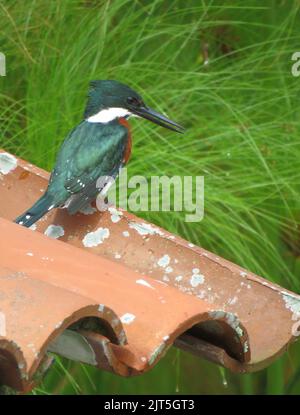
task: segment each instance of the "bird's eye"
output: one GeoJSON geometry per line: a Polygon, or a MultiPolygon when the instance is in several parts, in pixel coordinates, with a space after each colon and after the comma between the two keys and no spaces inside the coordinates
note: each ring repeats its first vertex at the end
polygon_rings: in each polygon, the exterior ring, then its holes
{"type": "Polygon", "coordinates": [[[140,103],[138,99],[134,97],[129,97],[127,98],[127,102],[129,105],[133,105],[136,106],[140,105],[140,103]]]}

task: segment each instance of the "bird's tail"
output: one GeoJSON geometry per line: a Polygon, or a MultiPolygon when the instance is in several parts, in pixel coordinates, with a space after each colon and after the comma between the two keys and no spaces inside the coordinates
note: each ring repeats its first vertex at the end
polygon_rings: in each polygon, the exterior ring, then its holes
{"type": "Polygon", "coordinates": [[[45,193],[33,206],[21,215],[14,220],[14,222],[26,227],[30,227],[32,225],[48,212],[50,210],[55,207],[55,205],[53,199],[53,195],[51,195],[47,193],[45,193]]]}

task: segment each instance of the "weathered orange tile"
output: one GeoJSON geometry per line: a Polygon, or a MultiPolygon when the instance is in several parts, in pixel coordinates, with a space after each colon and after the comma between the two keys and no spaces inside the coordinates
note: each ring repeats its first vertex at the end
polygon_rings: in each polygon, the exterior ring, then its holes
{"type": "Polygon", "coordinates": [[[1,245],[0,276],[1,292],[5,293],[0,298],[0,367],[7,368],[0,372],[5,374],[5,382],[21,390],[26,390],[34,385],[34,375],[47,361],[46,350],[58,350],[63,353],[61,344],[66,344],[78,335],[79,342],[87,342],[86,361],[90,362],[91,356],[96,356],[94,364],[122,375],[131,375],[145,372],[158,361],[172,344],[240,372],[257,370],[263,367],[284,351],[288,343],[298,338],[297,323],[300,318],[300,297],[178,237],[123,211],[112,208],[104,213],[80,214],[70,217],[64,209],[52,212],[38,222],[35,232],[10,222],[40,196],[47,186],[48,174],[4,152],[0,156],[0,190],[1,196],[0,217],[1,245]],[[81,324],[71,325],[80,319],[81,324]],[[16,369],[20,364],[23,371],[16,369]]]}

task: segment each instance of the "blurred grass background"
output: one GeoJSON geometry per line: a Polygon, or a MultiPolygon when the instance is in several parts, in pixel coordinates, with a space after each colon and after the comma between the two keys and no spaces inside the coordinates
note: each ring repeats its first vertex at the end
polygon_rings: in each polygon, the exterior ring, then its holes
{"type": "MultiPolygon", "coordinates": [[[[133,120],[134,146],[132,158],[128,166],[128,175],[205,175],[205,217],[201,223],[185,223],[181,213],[142,213],[145,218],[259,274],[292,290],[300,293],[300,259],[299,198],[300,192],[299,97],[300,79],[291,75],[291,54],[300,49],[299,0],[232,0],[228,1],[206,0],[138,0],[70,0],[45,2],[41,0],[5,0],[0,2],[0,51],[6,54],[7,76],[0,79],[0,146],[48,170],[52,168],[57,150],[66,134],[82,117],[88,82],[92,79],[118,79],[139,90],[148,103],[185,126],[188,133],[180,136],[141,120],[133,120]]],[[[174,349],[149,373],[137,378],[125,379],[82,365],[58,358],[44,380],[33,393],[40,394],[158,393],[287,394],[300,392],[300,347],[296,344],[280,359],[266,370],[250,375],[235,375],[214,365],[174,349]]]]}

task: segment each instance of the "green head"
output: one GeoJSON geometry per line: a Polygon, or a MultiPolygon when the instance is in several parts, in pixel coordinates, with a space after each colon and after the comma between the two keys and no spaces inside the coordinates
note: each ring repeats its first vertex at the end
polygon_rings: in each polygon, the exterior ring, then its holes
{"type": "Polygon", "coordinates": [[[128,86],[117,81],[109,80],[97,80],[90,82],[90,88],[88,96],[88,100],[85,111],[84,117],[88,122],[101,123],[106,123],[121,117],[127,117],[133,115],[145,118],[157,124],[178,132],[183,132],[183,128],[181,126],[146,106],[141,96],[128,86]]]}

